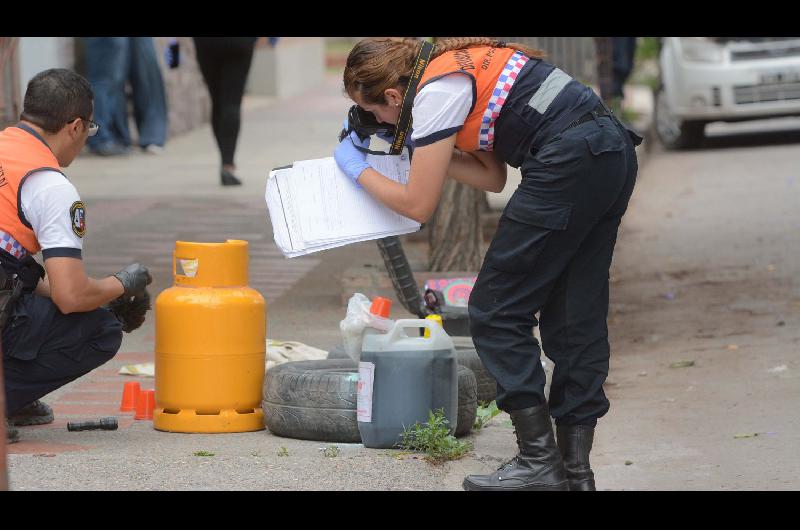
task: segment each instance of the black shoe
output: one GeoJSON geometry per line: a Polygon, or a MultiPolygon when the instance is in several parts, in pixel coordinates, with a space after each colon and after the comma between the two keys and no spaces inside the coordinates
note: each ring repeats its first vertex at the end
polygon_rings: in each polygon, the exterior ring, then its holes
{"type": "Polygon", "coordinates": [[[223,169],[221,171],[221,182],[223,186],[241,185],[242,183],[234,174],[227,170],[223,169]]]}
{"type": "Polygon", "coordinates": [[[469,475],[464,479],[463,488],[468,491],[568,491],[568,484],[560,453],[556,444],[547,405],[542,405],[510,412],[511,420],[515,427],[519,454],[490,475],[469,475]]]}
{"type": "Polygon", "coordinates": [[[596,491],[594,477],[590,467],[589,456],[593,441],[594,427],[577,425],[573,426],[556,426],[558,446],[562,456],[569,484],[570,491],[596,491]]]}
{"type": "Polygon", "coordinates": [[[40,425],[52,423],[54,419],[52,408],[48,405],[40,400],[36,400],[16,412],[8,417],[8,423],[14,426],[19,426],[40,425]]]}
{"type": "Polygon", "coordinates": [[[6,436],[8,444],[17,443],[19,440],[19,430],[12,426],[6,420],[6,436]]]}

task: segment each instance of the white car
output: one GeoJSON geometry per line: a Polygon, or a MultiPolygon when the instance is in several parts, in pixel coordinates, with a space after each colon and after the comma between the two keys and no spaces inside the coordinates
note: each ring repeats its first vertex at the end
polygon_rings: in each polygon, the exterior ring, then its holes
{"type": "Polygon", "coordinates": [[[703,140],[705,124],[718,121],[732,122],[747,120],[800,115],[800,37],[733,37],[669,37],[663,39],[659,58],[660,86],[655,95],[655,129],[662,143],[669,148],[691,147],[703,140]]]}

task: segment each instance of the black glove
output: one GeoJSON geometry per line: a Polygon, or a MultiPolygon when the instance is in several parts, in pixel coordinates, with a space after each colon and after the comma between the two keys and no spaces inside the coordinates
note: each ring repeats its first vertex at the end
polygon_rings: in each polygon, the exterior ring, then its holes
{"type": "Polygon", "coordinates": [[[140,296],[145,292],[145,287],[152,282],[151,275],[146,267],[138,263],[135,263],[128,266],[114,275],[122,284],[124,288],[124,297],[131,297],[140,296]]]}
{"type": "Polygon", "coordinates": [[[131,299],[124,295],[109,302],[107,307],[123,325],[122,330],[127,333],[139,328],[144,323],[146,312],[151,309],[150,296],[146,288],[141,296],[137,296],[131,299]]]}

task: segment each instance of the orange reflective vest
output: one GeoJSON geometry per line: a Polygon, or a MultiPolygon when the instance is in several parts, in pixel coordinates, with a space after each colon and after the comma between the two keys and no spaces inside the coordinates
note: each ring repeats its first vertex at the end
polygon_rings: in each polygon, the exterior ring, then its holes
{"type": "Polygon", "coordinates": [[[469,76],[473,83],[473,104],[463,127],[456,135],[456,147],[462,151],[493,150],[494,138],[494,123],[520,71],[530,58],[520,52],[510,48],[496,48],[485,46],[449,51],[433,59],[426,68],[421,80],[418,91],[428,83],[448,75],[459,74],[469,76]]]}
{"type": "Polygon", "coordinates": [[[59,163],[49,147],[40,139],[21,128],[12,126],[0,132],[0,231],[10,235],[29,253],[33,254],[39,252],[41,248],[31,226],[25,218],[19,206],[20,190],[22,183],[31,173],[41,170],[52,170],[60,172],[59,163]]]}

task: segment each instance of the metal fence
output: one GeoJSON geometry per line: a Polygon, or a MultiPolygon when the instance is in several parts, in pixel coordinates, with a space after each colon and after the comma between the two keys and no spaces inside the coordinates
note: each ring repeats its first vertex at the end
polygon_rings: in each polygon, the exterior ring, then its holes
{"type": "Polygon", "coordinates": [[[545,60],[557,66],[577,80],[589,85],[597,85],[597,73],[595,51],[595,41],[593,37],[497,37],[505,42],[514,42],[543,50],[546,54],[545,60]]]}

